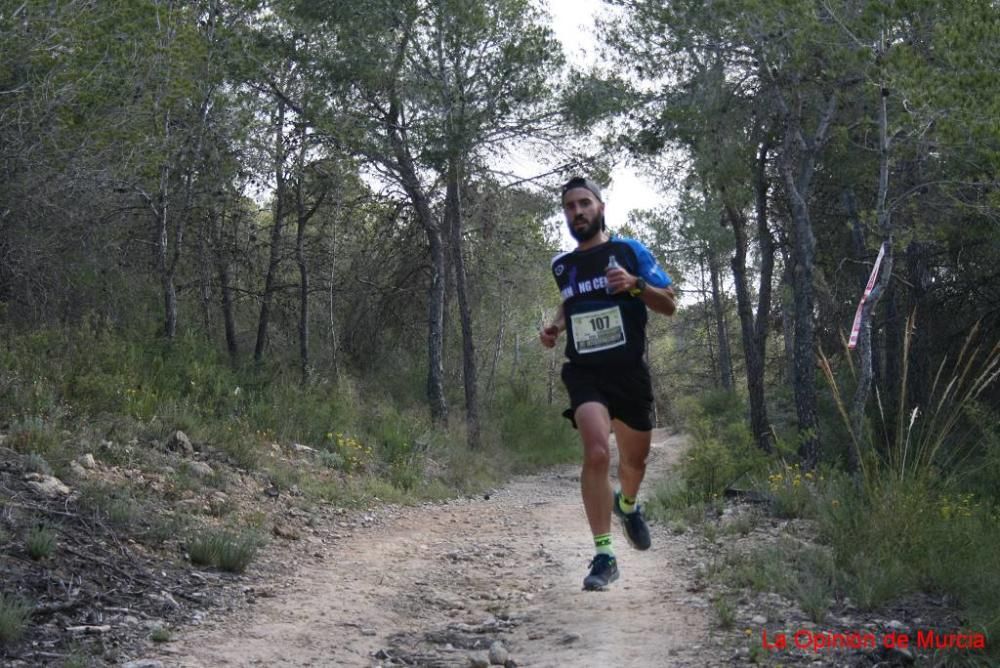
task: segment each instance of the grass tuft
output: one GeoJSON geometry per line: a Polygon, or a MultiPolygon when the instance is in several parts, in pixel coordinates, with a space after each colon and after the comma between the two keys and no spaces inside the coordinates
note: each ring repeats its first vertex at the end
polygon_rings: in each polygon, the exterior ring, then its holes
{"type": "Polygon", "coordinates": [[[724,630],[728,630],[734,627],[736,616],[736,611],[731,601],[727,598],[723,596],[719,596],[714,600],[713,605],[718,621],[719,627],[724,630]]]}
{"type": "Polygon", "coordinates": [[[238,533],[226,530],[207,529],[203,531],[190,540],[187,546],[188,555],[193,564],[216,567],[226,572],[243,573],[256,556],[262,542],[257,534],[249,532],[238,533]]]}
{"type": "Polygon", "coordinates": [[[23,457],[22,462],[25,471],[29,473],[36,473],[44,475],[52,475],[52,470],[44,456],[35,452],[31,452],[23,457]]]}
{"type": "Polygon", "coordinates": [[[32,610],[32,606],[16,598],[0,593],[0,645],[7,645],[11,644],[20,638],[26,627],[32,610]]]}
{"type": "Polygon", "coordinates": [[[25,540],[26,549],[30,557],[34,560],[39,560],[49,558],[54,553],[56,545],[56,533],[47,527],[39,525],[29,530],[25,540]]]}

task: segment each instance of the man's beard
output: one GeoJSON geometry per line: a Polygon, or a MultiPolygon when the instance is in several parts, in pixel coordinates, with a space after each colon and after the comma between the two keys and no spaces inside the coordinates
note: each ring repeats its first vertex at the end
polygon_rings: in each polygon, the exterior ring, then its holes
{"type": "Polygon", "coordinates": [[[581,243],[588,241],[596,236],[604,228],[604,217],[602,213],[594,221],[588,221],[587,225],[581,228],[577,228],[576,224],[581,218],[586,221],[586,217],[581,213],[574,222],[569,226],[569,230],[574,239],[581,243]]]}

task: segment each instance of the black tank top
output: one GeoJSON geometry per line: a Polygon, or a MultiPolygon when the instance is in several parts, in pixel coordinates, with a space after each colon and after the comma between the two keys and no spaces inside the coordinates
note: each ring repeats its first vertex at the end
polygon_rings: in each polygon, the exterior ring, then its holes
{"type": "Polygon", "coordinates": [[[645,350],[645,328],[647,320],[647,307],[639,297],[632,297],[626,291],[615,295],[608,295],[605,273],[612,255],[622,269],[656,287],[668,287],[672,281],[657,264],[655,259],[645,246],[635,240],[615,237],[603,244],[583,251],[577,250],[559,254],[552,260],[552,271],[562,296],[567,328],[566,356],[573,363],[585,366],[636,364],[641,361],[645,350]]]}

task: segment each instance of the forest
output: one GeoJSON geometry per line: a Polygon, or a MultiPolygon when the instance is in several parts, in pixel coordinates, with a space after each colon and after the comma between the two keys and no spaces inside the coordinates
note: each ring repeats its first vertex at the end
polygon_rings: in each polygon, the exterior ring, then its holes
{"type": "MultiPolygon", "coordinates": [[[[105,459],[141,468],[179,429],[268,484],[329,502],[439,497],[487,487],[511,475],[578,458],[576,435],[560,414],[566,397],[558,377],[562,353],[540,347],[537,333],[559,304],[549,259],[566,246],[558,186],[578,174],[607,185],[616,166],[628,164],[659,186],[663,205],[634,212],[613,232],[644,241],[674,278],[680,298],[677,316],[652,320],[649,350],[660,425],[689,433],[693,444],[674,485],[657,493],[663,517],[720,504],[727,494],[766,491],[785,512],[815,519],[836,556],[831,598],[862,581],[871,607],[917,591],[946,592],[969,628],[1000,634],[1000,575],[993,571],[1000,535],[1000,8],[992,0],[605,0],[591,30],[601,58],[586,67],[569,62],[544,3],[528,0],[112,0],[0,0],[0,470],[72,478],[77,458],[104,442],[105,459]],[[315,477],[267,458],[271,443],[300,444],[317,451],[323,474],[315,477]]],[[[38,518],[13,513],[13,478],[0,480],[0,551],[22,551],[22,530],[38,518]]],[[[0,607],[13,620],[33,585],[7,586],[20,567],[3,567],[0,607]]],[[[118,528],[159,544],[180,535],[128,519],[118,528]]],[[[81,501],[107,515],[109,487],[91,481],[81,501]]],[[[0,647],[17,642],[22,627],[0,620],[0,647]]],[[[133,489],[130,504],[153,503],[133,489]]]]}

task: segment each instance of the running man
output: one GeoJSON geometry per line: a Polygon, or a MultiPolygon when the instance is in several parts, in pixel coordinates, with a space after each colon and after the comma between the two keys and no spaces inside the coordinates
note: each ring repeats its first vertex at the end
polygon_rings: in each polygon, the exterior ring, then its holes
{"type": "Polygon", "coordinates": [[[563,300],[554,318],[539,334],[543,347],[554,348],[561,331],[567,331],[565,353],[569,361],[563,365],[561,377],[569,393],[571,408],[564,412],[581,434],[584,455],[581,477],[582,500],[597,551],[583,584],[584,590],[601,590],[620,576],[610,531],[612,512],[621,519],[625,534],[633,548],[644,551],[650,547],[650,534],[637,500],[651,443],[653,397],[649,369],[644,360],[647,308],[669,316],[677,310],[671,281],[647,248],[635,240],[609,236],[605,227],[603,202],[599,187],[589,179],[575,176],[562,187],[562,207],[570,232],[578,244],[575,250],[557,255],[552,262],[552,270],[563,300]],[[613,428],[619,453],[618,476],[621,489],[613,492],[609,478],[609,434],[613,428]]]}

